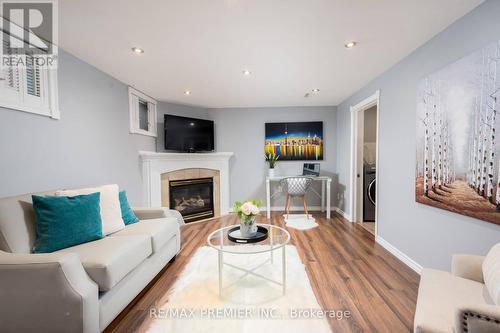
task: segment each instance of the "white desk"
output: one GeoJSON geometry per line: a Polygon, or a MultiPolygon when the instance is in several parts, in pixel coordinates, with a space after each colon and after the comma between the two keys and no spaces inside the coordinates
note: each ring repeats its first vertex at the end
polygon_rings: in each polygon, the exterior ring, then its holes
{"type": "MultiPolygon", "coordinates": [[[[311,187],[310,190],[319,197],[321,198],[321,211],[324,212],[325,210],[325,186],[326,188],[326,218],[329,219],[331,215],[331,198],[330,200],[331,192],[331,184],[332,178],[325,176],[319,176],[315,177],[310,177],[315,181],[321,181],[322,184],[321,189],[321,196],[317,191],[311,187]]],[[[267,218],[271,218],[271,198],[275,196],[278,193],[271,194],[271,182],[275,181],[278,182],[282,179],[289,177],[295,177],[293,176],[275,176],[271,177],[267,176],[266,179],[266,192],[267,214],[267,218]]]]}

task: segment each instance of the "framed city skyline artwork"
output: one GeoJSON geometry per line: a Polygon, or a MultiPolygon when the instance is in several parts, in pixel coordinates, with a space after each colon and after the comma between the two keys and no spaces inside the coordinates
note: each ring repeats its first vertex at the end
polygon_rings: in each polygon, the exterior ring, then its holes
{"type": "Polygon", "coordinates": [[[265,123],[265,153],[274,153],[279,157],[279,161],[296,160],[323,160],[323,156],[324,152],[323,147],[323,122],[285,122],[281,123],[265,123]]]}

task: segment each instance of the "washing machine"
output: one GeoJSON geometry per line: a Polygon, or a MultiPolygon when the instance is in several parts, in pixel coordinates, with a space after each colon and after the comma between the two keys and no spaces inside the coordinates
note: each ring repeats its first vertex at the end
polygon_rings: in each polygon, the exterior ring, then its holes
{"type": "Polygon", "coordinates": [[[376,192],[376,165],[364,165],[364,172],[363,187],[364,191],[363,200],[363,221],[375,222],[375,214],[376,192]]]}

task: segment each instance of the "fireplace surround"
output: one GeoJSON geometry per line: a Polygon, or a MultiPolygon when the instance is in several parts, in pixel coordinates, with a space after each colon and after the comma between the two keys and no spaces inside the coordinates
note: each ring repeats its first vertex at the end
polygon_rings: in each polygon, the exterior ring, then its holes
{"type": "Polygon", "coordinates": [[[229,152],[205,153],[162,153],[143,151],[139,152],[142,169],[144,204],[149,207],[153,207],[162,206],[171,208],[170,201],[170,181],[210,178],[213,178],[213,205],[214,217],[228,214],[230,209],[229,176],[230,160],[234,153],[229,152]]]}

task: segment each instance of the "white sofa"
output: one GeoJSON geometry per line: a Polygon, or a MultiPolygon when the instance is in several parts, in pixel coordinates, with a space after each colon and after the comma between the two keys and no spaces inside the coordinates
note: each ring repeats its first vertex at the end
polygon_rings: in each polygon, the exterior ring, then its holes
{"type": "MultiPolygon", "coordinates": [[[[30,254],[35,239],[34,224],[35,219],[30,194],[18,196],[0,199],[0,332],[73,332],[96,333],[104,330],[112,321],[176,255],[180,249],[180,225],[184,221],[178,212],[160,208],[133,209],[140,221],[99,240],[82,244],[47,254],[30,254]]],[[[54,195],[54,191],[36,194],[54,195]]]]}
{"type": "Polygon", "coordinates": [[[486,257],[470,255],[454,255],[452,262],[452,273],[448,272],[426,268],[422,271],[418,294],[417,305],[414,322],[414,333],[487,333],[500,332],[500,243],[492,248],[486,257]]]}

